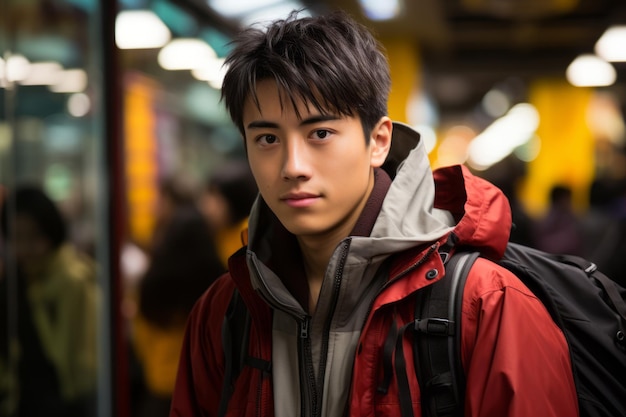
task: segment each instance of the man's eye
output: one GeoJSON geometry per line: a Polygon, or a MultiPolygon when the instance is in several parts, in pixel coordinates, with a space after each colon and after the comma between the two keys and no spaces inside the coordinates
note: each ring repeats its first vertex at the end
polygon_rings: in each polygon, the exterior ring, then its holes
{"type": "Polygon", "coordinates": [[[330,136],[331,132],[327,131],[329,130],[319,129],[314,132],[314,136],[318,139],[324,139],[330,136]]]}
{"type": "Polygon", "coordinates": [[[277,138],[275,135],[263,135],[259,137],[258,136],[257,142],[261,143],[262,144],[272,144],[276,143],[278,139],[277,138]]]}

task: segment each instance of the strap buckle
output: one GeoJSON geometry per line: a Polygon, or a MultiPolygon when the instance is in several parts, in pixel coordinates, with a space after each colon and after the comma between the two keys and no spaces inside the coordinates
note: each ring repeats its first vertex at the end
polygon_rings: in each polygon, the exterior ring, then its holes
{"type": "Polygon", "coordinates": [[[430,334],[437,336],[454,336],[455,332],[455,322],[451,320],[440,318],[426,318],[422,319],[416,319],[414,322],[414,329],[419,332],[430,334]]]}

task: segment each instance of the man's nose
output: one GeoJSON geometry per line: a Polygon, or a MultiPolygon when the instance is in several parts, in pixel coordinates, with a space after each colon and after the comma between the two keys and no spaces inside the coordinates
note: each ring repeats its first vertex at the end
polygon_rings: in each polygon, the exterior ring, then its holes
{"type": "Polygon", "coordinates": [[[294,137],[287,140],[285,147],[282,166],[282,175],[285,180],[302,179],[310,178],[311,174],[311,165],[310,161],[311,153],[306,144],[306,140],[298,137],[294,137]]]}

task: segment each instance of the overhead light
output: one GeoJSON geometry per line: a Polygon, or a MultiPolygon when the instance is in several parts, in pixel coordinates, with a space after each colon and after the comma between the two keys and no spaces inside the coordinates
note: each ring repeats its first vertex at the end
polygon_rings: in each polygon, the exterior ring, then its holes
{"type": "Polygon", "coordinates": [[[567,68],[566,73],[567,80],[573,85],[579,87],[599,87],[612,85],[616,79],[616,73],[615,69],[612,65],[596,55],[588,54],[579,55],[567,68]]]}
{"type": "Polygon", "coordinates": [[[207,3],[211,8],[220,14],[228,18],[234,18],[260,10],[283,2],[282,0],[241,0],[237,1],[229,0],[208,0],[207,3]]]}
{"type": "Polygon", "coordinates": [[[484,110],[488,116],[495,118],[500,117],[507,112],[511,104],[509,96],[504,92],[499,89],[495,88],[488,91],[483,98],[481,103],[484,110]]]}
{"type": "Polygon", "coordinates": [[[63,67],[57,62],[50,61],[52,62],[36,62],[30,64],[30,69],[27,76],[19,82],[22,85],[52,85],[56,84],[60,81],[61,71],[63,71],[63,67]]]}
{"type": "Polygon", "coordinates": [[[142,49],[159,48],[166,44],[171,38],[171,34],[168,28],[156,14],[148,10],[133,10],[131,11],[122,11],[117,15],[115,27],[115,35],[116,45],[121,49],[142,49]]]}
{"type": "Polygon", "coordinates": [[[19,54],[15,54],[8,57],[4,65],[4,76],[8,82],[18,82],[23,80],[27,78],[29,74],[31,65],[30,61],[24,56],[19,54]]]}
{"type": "Polygon", "coordinates": [[[82,93],[73,93],[68,99],[67,105],[68,111],[72,116],[76,117],[80,117],[84,116],[89,113],[91,107],[91,103],[89,98],[86,94],[82,93]]]}
{"type": "Polygon", "coordinates": [[[620,26],[612,26],[607,29],[595,44],[595,51],[597,55],[610,62],[626,62],[626,26],[622,25],[620,26]]]}
{"type": "Polygon", "coordinates": [[[210,61],[206,66],[192,70],[192,75],[197,79],[203,81],[207,81],[211,86],[215,88],[220,89],[222,85],[226,70],[224,64],[225,58],[218,58],[210,61]]]}
{"type": "Polygon", "coordinates": [[[401,0],[388,0],[384,1],[376,0],[359,0],[359,3],[366,17],[374,21],[380,21],[393,19],[400,15],[402,7],[401,0]]]}
{"type": "Polygon", "coordinates": [[[496,120],[481,133],[473,139],[468,148],[468,164],[475,169],[480,170],[486,169],[497,162],[503,159],[510,154],[517,148],[529,142],[535,135],[540,122],[539,114],[536,108],[530,104],[526,103],[521,103],[514,106],[502,117],[496,120]]]}
{"type": "Polygon", "coordinates": [[[210,61],[216,59],[217,55],[213,49],[205,42],[199,39],[193,38],[178,38],[171,41],[160,50],[157,58],[160,65],[167,70],[191,70],[201,68],[210,65],[210,61]]]}
{"type": "Polygon", "coordinates": [[[67,69],[59,73],[59,80],[56,84],[48,86],[52,92],[66,93],[79,93],[84,91],[87,87],[88,79],[86,72],[82,69],[67,69]]]}

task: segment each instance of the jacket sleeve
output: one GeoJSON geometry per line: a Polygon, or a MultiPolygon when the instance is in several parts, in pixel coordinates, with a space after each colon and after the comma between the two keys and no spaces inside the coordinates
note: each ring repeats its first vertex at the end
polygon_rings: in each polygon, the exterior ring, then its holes
{"type": "Polygon", "coordinates": [[[564,335],[556,325],[543,305],[517,277],[500,267],[484,259],[478,259],[468,277],[463,302],[463,363],[466,370],[467,381],[465,415],[471,417],[501,416],[512,417],[578,417],[578,406],[569,353],[564,335]]]}
{"type": "Polygon", "coordinates": [[[224,285],[231,280],[225,276],[214,283],[197,302],[188,319],[170,411],[170,417],[212,417],[217,416],[224,374],[223,351],[221,344],[221,331],[223,319],[230,299],[232,295],[233,285],[224,285]]]}

